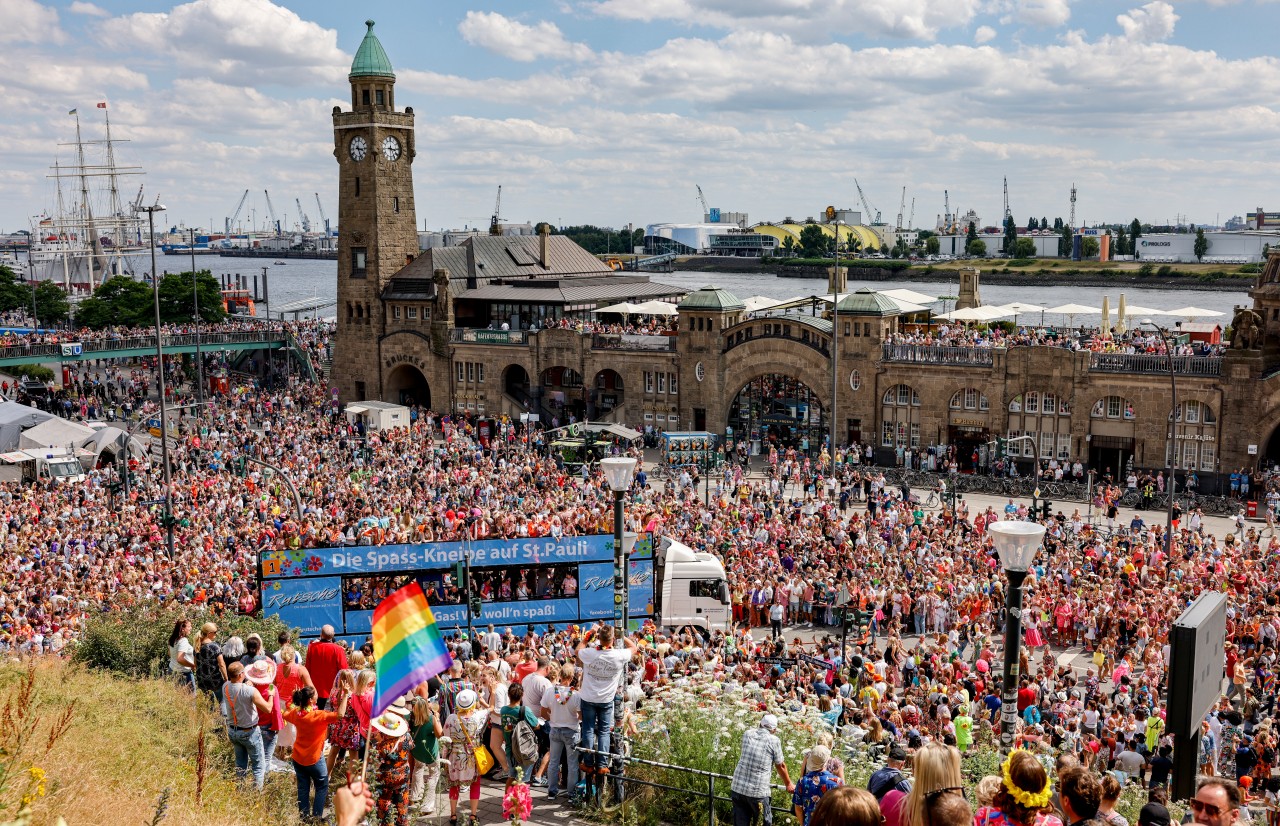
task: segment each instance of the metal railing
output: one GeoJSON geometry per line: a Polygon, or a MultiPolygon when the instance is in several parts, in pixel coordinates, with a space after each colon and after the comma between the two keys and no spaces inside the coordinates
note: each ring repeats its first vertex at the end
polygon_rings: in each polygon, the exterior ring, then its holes
{"type": "Polygon", "coordinates": [[[900,344],[884,344],[882,348],[882,357],[884,361],[904,363],[965,366],[992,366],[994,362],[994,354],[991,348],[981,348],[900,344]]]}
{"type": "MultiPolygon", "coordinates": [[[[69,336],[64,342],[35,344],[23,343],[0,345],[0,358],[27,356],[47,356],[54,360],[63,357],[63,347],[70,345],[80,345],[82,354],[109,353],[114,351],[134,349],[155,349],[156,340],[154,335],[93,339],[80,341],[69,336]]],[[[220,344],[264,343],[288,340],[286,328],[264,328],[259,330],[216,333],[204,332],[200,334],[161,334],[162,347],[169,348],[199,345],[203,348],[216,350],[220,344]]]]}
{"type": "Polygon", "coordinates": [[[520,346],[528,343],[528,332],[518,330],[492,330],[480,328],[453,328],[450,332],[450,343],[457,343],[497,345],[511,345],[520,346]]]}
{"type": "MultiPolygon", "coordinates": [[[[1091,353],[1089,363],[1089,372],[1118,373],[1156,374],[1168,375],[1169,371],[1169,359],[1167,355],[1145,354],[1091,353]]],[[[1174,371],[1179,375],[1216,377],[1222,374],[1222,356],[1173,356],[1174,371]]]]}

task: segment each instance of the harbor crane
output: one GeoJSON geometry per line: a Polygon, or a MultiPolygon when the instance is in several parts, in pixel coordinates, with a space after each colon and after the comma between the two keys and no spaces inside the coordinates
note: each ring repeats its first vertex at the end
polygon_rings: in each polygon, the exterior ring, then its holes
{"type": "Polygon", "coordinates": [[[225,224],[225,230],[224,234],[229,237],[231,236],[233,227],[237,226],[238,220],[243,208],[249,194],[250,190],[246,188],[232,216],[226,219],[225,224]]]}
{"type": "Polygon", "coordinates": [[[914,226],[914,219],[915,197],[913,197],[911,203],[910,214],[907,227],[909,229],[914,226]]]}
{"type": "Polygon", "coordinates": [[[130,205],[132,215],[137,215],[141,209],[143,201],[143,194],[145,185],[141,185],[137,195],[130,205]]]}
{"type": "Polygon", "coordinates": [[[330,234],[331,230],[329,221],[324,212],[318,193],[314,193],[317,206],[321,221],[322,221],[326,235],[330,234]]]}
{"type": "Polygon", "coordinates": [[[503,229],[501,225],[502,218],[500,217],[501,193],[502,186],[500,184],[497,189],[497,195],[489,229],[490,236],[499,236],[503,235],[503,229]]]}
{"type": "Polygon", "coordinates": [[[865,220],[874,215],[874,219],[873,224],[881,224],[881,212],[873,207],[869,202],[856,178],[855,179],[855,185],[861,202],[867,213],[865,220]]]}
{"type": "Polygon", "coordinates": [[[275,229],[275,233],[278,238],[281,234],[282,230],[281,223],[275,211],[269,195],[269,191],[264,189],[264,193],[269,214],[275,229]]]}
{"type": "Polygon", "coordinates": [[[902,192],[899,209],[897,215],[896,231],[903,231],[903,221],[906,204],[906,188],[904,185],[902,192]]]}
{"type": "Polygon", "coordinates": [[[1006,224],[1008,223],[1008,219],[1012,217],[1012,214],[1009,203],[1007,175],[1003,180],[1004,219],[1006,224]]]}
{"type": "Polygon", "coordinates": [[[295,197],[295,202],[298,209],[302,231],[305,233],[310,233],[312,229],[310,219],[306,214],[303,209],[299,198],[295,197]]]}
{"type": "Polygon", "coordinates": [[[695,184],[697,192],[697,196],[702,208],[702,221],[709,221],[710,209],[700,185],[695,184]]]}

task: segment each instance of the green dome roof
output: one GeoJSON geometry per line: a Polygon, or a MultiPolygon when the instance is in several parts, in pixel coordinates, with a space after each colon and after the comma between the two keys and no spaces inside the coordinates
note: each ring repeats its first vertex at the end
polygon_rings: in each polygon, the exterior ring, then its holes
{"type": "Polygon", "coordinates": [[[839,301],[838,312],[842,314],[887,316],[900,314],[900,308],[889,298],[868,288],[863,288],[846,296],[839,301]]]}
{"type": "Polygon", "coordinates": [[[725,290],[710,286],[708,286],[686,296],[678,305],[678,310],[715,311],[744,310],[746,305],[734,294],[725,290]]]}
{"type": "Polygon", "coordinates": [[[388,57],[380,42],[373,32],[374,20],[366,20],[367,32],[355,55],[348,78],[367,76],[384,76],[394,78],[394,72],[388,57]]]}

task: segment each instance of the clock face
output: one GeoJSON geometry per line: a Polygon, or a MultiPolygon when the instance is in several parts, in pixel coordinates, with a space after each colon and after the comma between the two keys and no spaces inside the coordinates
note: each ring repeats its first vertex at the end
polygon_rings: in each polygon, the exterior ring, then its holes
{"type": "Polygon", "coordinates": [[[401,147],[399,141],[393,136],[388,136],[383,139],[381,146],[382,152],[385,159],[389,161],[394,161],[398,159],[401,153],[401,147]]]}
{"type": "Polygon", "coordinates": [[[350,142],[349,147],[349,153],[352,159],[358,162],[363,160],[367,156],[368,145],[366,139],[362,136],[354,136],[350,142]]]}

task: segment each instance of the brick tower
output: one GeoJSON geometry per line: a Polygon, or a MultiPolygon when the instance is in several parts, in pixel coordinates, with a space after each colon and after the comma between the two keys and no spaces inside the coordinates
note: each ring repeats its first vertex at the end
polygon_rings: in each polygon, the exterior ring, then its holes
{"type": "Polygon", "coordinates": [[[332,384],[339,389],[341,402],[380,398],[382,393],[376,341],[386,330],[380,295],[387,281],[418,252],[411,163],[415,155],[413,110],[396,111],[394,96],[395,73],[380,42],[373,32],[374,22],[369,20],[364,38],[357,51],[350,70],[351,111],[333,107],[334,154],[339,166],[338,307],[332,384]]]}

